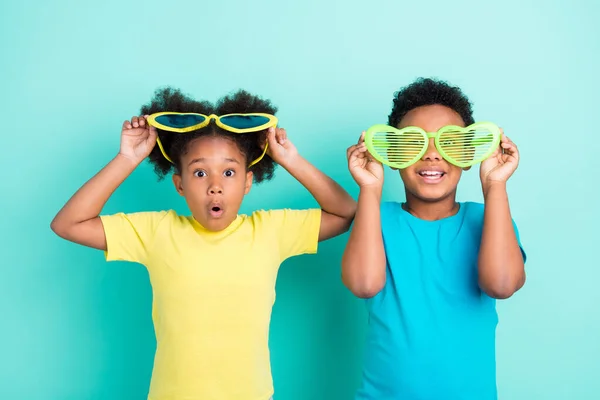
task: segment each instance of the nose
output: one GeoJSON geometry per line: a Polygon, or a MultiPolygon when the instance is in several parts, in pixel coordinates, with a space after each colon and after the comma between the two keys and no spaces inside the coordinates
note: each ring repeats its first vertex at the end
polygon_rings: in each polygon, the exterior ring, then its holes
{"type": "Polygon", "coordinates": [[[435,145],[435,142],[433,138],[429,140],[428,146],[422,158],[422,160],[427,161],[440,161],[443,159],[442,158],[437,149],[435,145]]]}
{"type": "Polygon", "coordinates": [[[208,194],[210,195],[214,195],[223,194],[223,189],[219,181],[213,179],[210,183],[209,187],[208,188],[208,194]]]}

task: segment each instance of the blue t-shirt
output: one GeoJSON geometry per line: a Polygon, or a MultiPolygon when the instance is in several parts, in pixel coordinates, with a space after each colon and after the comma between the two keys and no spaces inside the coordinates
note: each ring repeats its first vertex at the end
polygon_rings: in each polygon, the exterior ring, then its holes
{"type": "MultiPolygon", "coordinates": [[[[356,400],[496,400],[495,333],[498,320],[494,299],[486,295],[478,286],[477,264],[483,224],[484,208],[483,204],[469,202],[461,203],[457,214],[438,221],[422,220],[403,210],[400,203],[390,203],[381,205],[381,224],[387,263],[386,284],[380,293],[368,300],[369,322],[362,382],[356,396],[356,400]]],[[[514,224],[516,234],[519,239],[518,230],[514,224]]]]}

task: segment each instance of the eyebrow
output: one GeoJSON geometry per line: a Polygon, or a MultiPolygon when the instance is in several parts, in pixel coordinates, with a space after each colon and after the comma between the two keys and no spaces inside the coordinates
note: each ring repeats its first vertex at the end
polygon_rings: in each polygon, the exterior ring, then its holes
{"type": "MultiPolygon", "coordinates": [[[[193,165],[192,164],[204,162],[208,159],[202,157],[201,158],[197,158],[192,160],[188,165],[189,166],[193,165]]],[[[232,163],[240,164],[241,163],[237,160],[232,158],[223,158],[224,161],[232,163]]]]}

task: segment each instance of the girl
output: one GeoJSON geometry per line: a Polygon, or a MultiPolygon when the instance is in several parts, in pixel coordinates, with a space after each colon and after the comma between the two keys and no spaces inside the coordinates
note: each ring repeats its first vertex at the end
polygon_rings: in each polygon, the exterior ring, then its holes
{"type": "Polygon", "coordinates": [[[107,261],[120,260],[141,263],[148,269],[153,292],[153,315],[157,346],[148,399],[265,400],[273,396],[273,390],[268,343],[269,326],[278,268],[285,259],[297,255],[317,252],[317,243],[348,231],[355,212],[355,202],[341,187],[302,157],[288,138],[284,129],[272,127],[251,133],[235,133],[212,121],[199,129],[184,133],[167,132],[148,124],[160,125],[148,115],[163,112],[194,113],[219,116],[235,113],[262,113],[272,120],[276,110],[270,102],[243,91],[223,98],[215,105],[194,101],[177,90],[164,89],[156,92],[154,99],[140,111],[145,115],[123,122],[120,152],[96,175],[77,191],[56,216],[51,225],[54,232],[64,239],[104,251],[107,261]],[[174,210],[110,215],[100,215],[102,208],[115,190],[147,156],[161,178],[171,172],[175,188],[187,203],[192,215],[178,215],[174,210]],[[242,201],[254,182],[259,183],[272,178],[276,162],[307,188],[321,207],[317,209],[257,211],[248,216],[238,214],[242,201]]]}

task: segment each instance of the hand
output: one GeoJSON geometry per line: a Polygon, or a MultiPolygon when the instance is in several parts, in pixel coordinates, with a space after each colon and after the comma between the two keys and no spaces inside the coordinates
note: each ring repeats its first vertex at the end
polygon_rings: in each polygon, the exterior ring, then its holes
{"type": "Polygon", "coordinates": [[[490,185],[496,183],[505,183],[512,175],[518,166],[519,160],[519,153],[516,145],[502,132],[502,135],[500,145],[492,155],[481,163],[480,170],[480,177],[484,189],[490,185]]]}
{"type": "Polygon", "coordinates": [[[282,128],[270,127],[267,132],[267,140],[268,144],[267,153],[275,162],[285,167],[285,165],[294,159],[298,154],[296,147],[288,140],[286,131],[282,128]]]}
{"type": "Polygon", "coordinates": [[[352,146],[347,149],[348,167],[351,174],[354,179],[361,188],[372,187],[382,189],[384,178],[383,165],[373,158],[368,151],[364,142],[365,131],[361,135],[357,144],[352,146]]]}
{"type": "Polygon", "coordinates": [[[146,120],[147,116],[141,117],[134,116],[130,121],[125,121],[123,124],[121,136],[120,154],[129,159],[138,163],[144,160],[149,155],[156,143],[157,135],[156,129],[148,124],[146,120]]]}

